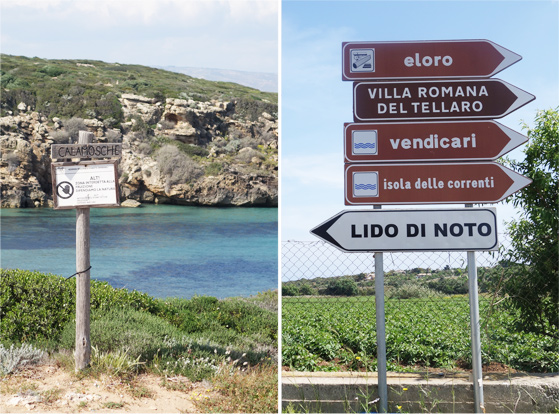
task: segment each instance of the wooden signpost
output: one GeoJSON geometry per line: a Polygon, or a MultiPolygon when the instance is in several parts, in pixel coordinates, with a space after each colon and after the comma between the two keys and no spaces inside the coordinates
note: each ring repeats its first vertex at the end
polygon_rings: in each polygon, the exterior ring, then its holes
{"type": "Polygon", "coordinates": [[[76,372],[85,368],[91,363],[90,321],[90,207],[120,207],[117,166],[117,160],[91,161],[83,159],[121,156],[121,144],[92,144],[93,133],[80,130],[78,144],[52,145],[51,154],[53,159],[79,158],[80,161],[53,162],[51,167],[52,177],[54,209],[67,209],[76,208],[76,329],[75,352],[75,366],[76,372]]]}

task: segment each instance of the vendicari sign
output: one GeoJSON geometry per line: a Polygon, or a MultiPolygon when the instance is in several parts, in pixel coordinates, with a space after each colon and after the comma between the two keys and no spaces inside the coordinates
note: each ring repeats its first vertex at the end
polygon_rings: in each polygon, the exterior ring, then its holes
{"type": "Polygon", "coordinates": [[[519,61],[522,57],[488,40],[449,40],[445,41],[416,41],[394,42],[342,42],[342,80],[377,80],[425,78],[488,78],[519,61]]]}
{"type": "Polygon", "coordinates": [[[441,121],[440,122],[376,123],[344,123],[344,157],[346,163],[399,162],[443,161],[495,160],[527,141],[527,137],[518,133],[507,127],[494,121],[459,121],[455,122],[441,121]]]}

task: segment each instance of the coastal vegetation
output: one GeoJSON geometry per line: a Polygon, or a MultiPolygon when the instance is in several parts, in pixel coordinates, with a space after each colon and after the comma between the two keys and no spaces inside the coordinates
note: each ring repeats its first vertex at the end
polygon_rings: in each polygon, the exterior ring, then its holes
{"type": "MultiPolygon", "coordinates": [[[[91,326],[92,362],[85,375],[111,374],[131,382],[135,376],[144,373],[156,374],[164,380],[168,378],[184,377],[194,381],[214,381],[221,392],[217,400],[203,401],[204,407],[226,413],[228,405],[238,412],[277,412],[277,342],[278,338],[277,293],[269,291],[247,298],[229,298],[221,300],[206,296],[196,296],[190,299],[171,298],[157,299],[141,292],[112,288],[108,283],[92,280],[91,285],[91,326]],[[230,389],[239,383],[244,383],[243,393],[252,397],[237,405],[233,402],[239,395],[230,389]]],[[[7,375],[17,369],[16,357],[24,364],[26,359],[21,356],[28,352],[38,357],[42,351],[72,372],[74,368],[71,352],[75,341],[75,280],[31,271],[1,269],[0,274],[0,357],[0,375],[7,375]]]]}
{"type": "Polygon", "coordinates": [[[224,101],[239,99],[242,116],[250,119],[258,116],[262,110],[277,111],[277,93],[268,93],[233,83],[208,81],[169,71],[138,65],[123,64],[81,59],[77,60],[55,60],[1,54],[2,62],[0,83],[2,90],[2,116],[8,111],[16,111],[18,105],[22,102],[49,118],[55,117],[64,118],[96,118],[106,120],[112,118],[115,125],[122,121],[124,117],[118,96],[124,93],[141,95],[162,102],[167,98],[190,99],[201,102],[217,99],[224,101]]]}

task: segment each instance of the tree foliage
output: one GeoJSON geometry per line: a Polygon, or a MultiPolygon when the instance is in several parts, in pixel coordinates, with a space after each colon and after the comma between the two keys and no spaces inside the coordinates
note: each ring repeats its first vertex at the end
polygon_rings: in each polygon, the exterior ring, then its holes
{"type": "Polygon", "coordinates": [[[517,172],[534,180],[529,186],[511,196],[511,200],[514,206],[522,210],[521,219],[508,223],[508,230],[512,239],[512,247],[508,253],[509,266],[506,273],[500,283],[509,304],[521,311],[520,325],[525,329],[559,337],[559,256],[558,252],[559,212],[559,112],[555,110],[538,111],[535,120],[535,127],[531,129],[525,125],[529,142],[524,151],[526,157],[521,161],[509,161],[509,165],[517,172]]]}
{"type": "Polygon", "coordinates": [[[357,285],[354,280],[347,278],[341,279],[335,279],[330,281],[326,289],[326,295],[345,296],[354,296],[358,294],[358,289],[357,285]]]}

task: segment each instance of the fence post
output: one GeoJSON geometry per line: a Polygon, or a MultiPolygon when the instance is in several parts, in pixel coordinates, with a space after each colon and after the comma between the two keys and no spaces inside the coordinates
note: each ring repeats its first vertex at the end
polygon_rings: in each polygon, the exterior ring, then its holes
{"type": "MultiPolygon", "coordinates": [[[[483,390],[482,373],[481,348],[480,331],[479,306],[477,272],[476,256],[475,251],[467,251],[467,257],[469,292],[470,315],[472,350],[472,365],[475,413],[485,413],[483,390]]],[[[470,208],[474,206],[471,204],[466,204],[465,207],[470,208]]]]}
{"type": "MultiPolygon", "coordinates": [[[[90,222],[90,208],[76,208],[76,272],[78,272],[76,276],[76,330],[75,353],[75,368],[76,372],[85,368],[90,364],[91,351],[90,332],[90,222]]],[[[92,132],[80,131],[78,143],[83,144],[91,143],[94,135],[92,132]]]]}
{"type": "MultiPolygon", "coordinates": [[[[386,349],[385,313],[384,288],[383,252],[374,252],[375,262],[375,295],[377,338],[377,362],[378,380],[379,404],[379,412],[383,413],[387,413],[387,372],[386,349]]],[[[382,209],[381,205],[375,205],[373,209],[382,209]]]]}

